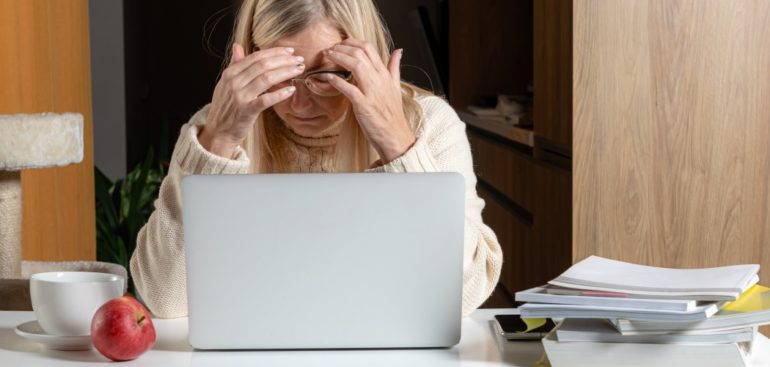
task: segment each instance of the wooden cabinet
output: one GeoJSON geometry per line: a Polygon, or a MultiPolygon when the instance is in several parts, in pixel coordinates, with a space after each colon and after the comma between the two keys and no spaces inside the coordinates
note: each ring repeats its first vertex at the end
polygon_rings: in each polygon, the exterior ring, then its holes
{"type": "Polygon", "coordinates": [[[568,268],[572,263],[572,213],[573,208],[572,193],[572,172],[538,160],[533,179],[535,190],[533,227],[535,236],[534,240],[535,246],[527,260],[531,265],[525,276],[531,277],[532,281],[528,283],[534,286],[541,285],[554,278],[568,268]]]}
{"type": "Polygon", "coordinates": [[[500,284],[507,292],[506,296],[526,287],[529,282],[524,270],[530,267],[526,260],[534,247],[534,235],[531,223],[524,222],[512,212],[506,208],[485,187],[481,187],[477,190],[481,198],[485,200],[486,204],[483,214],[483,218],[486,224],[495,231],[499,241],[505,248],[503,252],[503,259],[505,270],[501,273],[500,284]]]}
{"type": "MultiPolygon", "coordinates": [[[[468,135],[471,144],[477,178],[481,181],[481,186],[489,186],[504,196],[519,207],[518,212],[524,211],[531,213],[534,207],[534,199],[533,192],[534,180],[527,179],[533,177],[535,168],[531,153],[523,149],[515,147],[512,143],[479,129],[472,129],[468,135]]],[[[531,214],[529,214],[530,219],[527,221],[531,222],[531,214]]]]}
{"type": "Polygon", "coordinates": [[[533,0],[487,0],[482,3],[476,0],[451,0],[449,4],[449,72],[448,99],[455,108],[462,110],[481,97],[493,97],[500,93],[509,94],[526,92],[527,86],[532,80],[532,12],[533,0]]]}
{"type": "Polygon", "coordinates": [[[572,144],[572,2],[568,0],[536,0],[533,7],[533,38],[534,106],[533,116],[536,141],[536,154],[554,154],[571,157],[572,144]]]}
{"type": "MultiPolygon", "coordinates": [[[[770,139],[770,58],[770,2],[743,0],[720,2],[689,0],[652,1],[536,0],[533,4],[533,55],[534,65],[534,148],[529,151],[518,144],[468,126],[481,193],[487,204],[483,218],[497,233],[505,253],[501,286],[506,294],[544,282],[586,256],[596,255],[655,266],[676,267],[703,267],[755,262],[770,268],[770,154],[767,143],[770,139]]],[[[760,273],[760,284],[770,284],[770,273],[760,273]]],[[[494,297],[488,305],[499,305],[506,297],[494,297]]],[[[491,62],[481,56],[479,64],[491,62]]],[[[498,31],[515,32],[502,26],[498,31]]]]}
{"type": "Polygon", "coordinates": [[[482,214],[485,222],[496,234],[503,250],[503,267],[497,293],[484,305],[488,307],[503,307],[513,305],[513,294],[517,291],[544,284],[569,266],[571,261],[571,175],[568,171],[537,160],[530,149],[480,129],[470,127],[468,131],[478,180],[477,191],[486,204],[482,214]]]}
{"type": "Polygon", "coordinates": [[[561,23],[571,10],[561,0],[495,1],[483,7],[470,0],[459,0],[450,3],[449,100],[456,110],[463,111],[480,97],[501,94],[527,94],[527,84],[534,84],[534,138],[521,140],[477,123],[467,124],[478,182],[477,191],[487,204],[482,214],[486,224],[494,230],[503,249],[504,259],[500,283],[496,292],[484,306],[491,307],[512,306],[514,292],[544,284],[571,264],[571,140],[571,89],[565,87],[571,84],[571,64],[561,62],[570,53],[561,48],[571,44],[569,23],[561,23]],[[545,43],[533,47],[533,41],[545,43]]]}

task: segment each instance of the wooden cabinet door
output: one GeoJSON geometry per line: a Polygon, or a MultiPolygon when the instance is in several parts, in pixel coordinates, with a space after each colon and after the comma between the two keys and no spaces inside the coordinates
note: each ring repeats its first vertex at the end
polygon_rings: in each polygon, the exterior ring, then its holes
{"type": "Polygon", "coordinates": [[[90,60],[87,0],[2,0],[0,4],[0,44],[3,48],[0,57],[0,114],[51,112],[78,112],[84,115],[84,157],[82,163],[55,169],[30,170],[22,172],[23,220],[22,228],[23,258],[33,260],[91,260],[95,258],[95,223],[90,60]]]}
{"type": "Polygon", "coordinates": [[[537,154],[540,149],[568,157],[571,155],[572,137],[572,0],[537,0],[533,2],[534,49],[534,79],[533,83],[534,93],[534,106],[533,115],[537,154]]]}
{"type": "Polygon", "coordinates": [[[496,234],[503,251],[503,267],[497,292],[485,306],[492,307],[512,307],[512,296],[515,292],[544,284],[571,265],[571,172],[537,161],[529,154],[522,152],[503,140],[471,129],[468,134],[472,149],[478,181],[477,191],[486,204],[482,214],[485,222],[496,234]]]}

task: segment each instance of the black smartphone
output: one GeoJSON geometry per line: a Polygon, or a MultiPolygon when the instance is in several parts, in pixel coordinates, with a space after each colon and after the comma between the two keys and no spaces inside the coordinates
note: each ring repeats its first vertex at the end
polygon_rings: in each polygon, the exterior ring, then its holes
{"type": "MultiPolygon", "coordinates": [[[[544,324],[543,321],[535,323],[535,327],[533,327],[523,320],[520,315],[510,314],[504,315],[495,315],[496,324],[495,325],[498,333],[503,337],[510,340],[539,340],[546,336],[556,325],[551,319],[544,319],[544,324]]],[[[533,324],[531,320],[529,324],[533,324]]]]}

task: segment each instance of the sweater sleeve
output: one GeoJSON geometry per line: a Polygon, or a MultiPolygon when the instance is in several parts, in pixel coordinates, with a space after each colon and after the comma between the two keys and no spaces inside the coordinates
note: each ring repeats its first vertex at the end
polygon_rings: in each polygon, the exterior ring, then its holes
{"type": "Polygon", "coordinates": [[[197,113],[182,128],[172,156],[168,173],[162,182],[158,199],[154,202],[155,208],[148,221],[138,234],[136,248],[131,258],[130,265],[131,274],[138,293],[149,309],[156,316],[162,318],[182,317],[187,315],[186,269],[183,239],[181,188],[181,181],[184,176],[194,174],[235,174],[246,173],[250,165],[245,152],[240,147],[233,160],[224,158],[211,153],[201,146],[197,138],[199,129],[205,123],[208,106],[197,113]]]}
{"type": "Polygon", "coordinates": [[[401,156],[387,164],[367,170],[367,172],[460,172],[465,178],[465,211],[462,313],[465,317],[480,306],[491,294],[498,282],[502,265],[502,251],[497,238],[493,231],[483,223],[481,212],[485,205],[484,201],[477,195],[476,186],[477,179],[474,173],[470,146],[465,130],[465,126],[451,106],[439,97],[428,97],[419,100],[423,111],[423,122],[414,145],[401,156]]]}

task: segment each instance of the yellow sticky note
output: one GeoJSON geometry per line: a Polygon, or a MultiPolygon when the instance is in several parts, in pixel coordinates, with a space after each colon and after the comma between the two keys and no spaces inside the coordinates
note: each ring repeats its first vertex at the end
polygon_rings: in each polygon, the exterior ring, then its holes
{"type": "Polygon", "coordinates": [[[731,302],[724,306],[720,313],[724,314],[743,313],[761,311],[770,309],[770,288],[759,285],[754,285],[740,296],[736,301],[731,302]]]}
{"type": "Polygon", "coordinates": [[[523,332],[528,332],[532,330],[536,329],[546,324],[546,319],[542,318],[522,318],[522,321],[527,325],[527,329],[523,332]]]}

